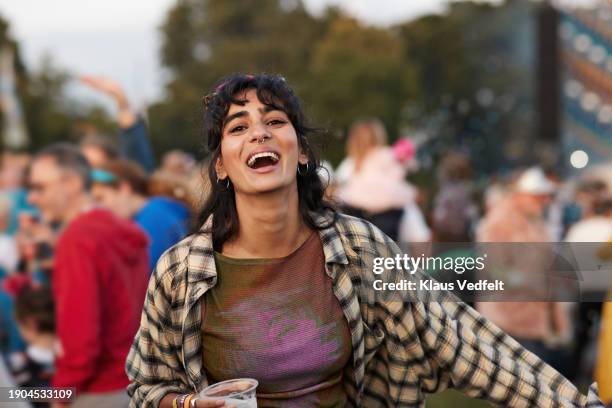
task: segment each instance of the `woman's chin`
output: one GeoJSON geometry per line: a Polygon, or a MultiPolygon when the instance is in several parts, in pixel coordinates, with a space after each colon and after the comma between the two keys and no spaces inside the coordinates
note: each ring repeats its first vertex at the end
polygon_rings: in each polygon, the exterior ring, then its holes
{"type": "Polygon", "coordinates": [[[288,182],[277,178],[271,178],[267,180],[261,179],[253,182],[248,190],[248,194],[265,194],[280,191],[284,189],[288,189],[291,187],[291,183],[286,183],[288,182]]]}

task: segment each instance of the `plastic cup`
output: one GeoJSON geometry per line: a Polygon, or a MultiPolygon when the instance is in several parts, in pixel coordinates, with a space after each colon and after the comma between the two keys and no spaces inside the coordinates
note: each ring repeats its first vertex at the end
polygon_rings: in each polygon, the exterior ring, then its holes
{"type": "Polygon", "coordinates": [[[220,399],[226,402],[226,406],[232,406],[236,408],[257,408],[256,391],[258,384],[257,380],[249,378],[240,378],[220,382],[209,386],[202,390],[198,395],[198,399],[203,400],[211,399],[216,400],[220,399]]]}

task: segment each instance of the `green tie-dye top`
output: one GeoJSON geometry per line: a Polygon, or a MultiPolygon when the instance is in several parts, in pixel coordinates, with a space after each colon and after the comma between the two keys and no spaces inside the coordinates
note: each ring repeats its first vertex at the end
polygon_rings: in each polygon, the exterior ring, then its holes
{"type": "Polygon", "coordinates": [[[325,272],[323,250],[318,234],[312,233],[300,247],[287,257],[271,259],[234,259],[215,252],[215,261],[218,274],[218,283],[206,293],[203,303],[203,362],[211,383],[239,377],[255,378],[260,382],[257,391],[259,407],[340,407],[345,405],[346,398],[341,375],[351,356],[351,339],[348,325],[339,303],[332,290],[332,282],[325,272]]]}

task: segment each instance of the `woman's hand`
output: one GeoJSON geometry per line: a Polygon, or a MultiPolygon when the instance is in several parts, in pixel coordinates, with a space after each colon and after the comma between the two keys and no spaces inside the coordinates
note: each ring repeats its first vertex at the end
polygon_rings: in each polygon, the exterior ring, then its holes
{"type": "Polygon", "coordinates": [[[128,102],[124,91],[119,83],[106,77],[84,75],[80,77],[80,82],[96,91],[100,92],[114,99],[119,109],[123,108],[127,108],[128,102]]]}
{"type": "MultiPolygon", "coordinates": [[[[232,406],[225,405],[224,400],[202,399],[197,399],[189,403],[191,408],[214,408],[221,407],[232,408],[232,406]]],[[[171,393],[166,395],[161,401],[158,408],[171,408],[173,400],[179,395],[175,393],[171,393]]]]}
{"type": "Polygon", "coordinates": [[[214,400],[208,399],[204,400],[202,399],[198,399],[192,403],[192,407],[199,408],[211,408],[222,407],[231,408],[231,406],[227,406],[223,400],[214,400]]]}

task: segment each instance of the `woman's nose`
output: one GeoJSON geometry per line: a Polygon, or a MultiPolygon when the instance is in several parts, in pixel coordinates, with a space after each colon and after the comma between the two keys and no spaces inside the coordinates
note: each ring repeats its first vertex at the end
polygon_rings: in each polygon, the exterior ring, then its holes
{"type": "Polygon", "coordinates": [[[265,125],[266,124],[261,123],[260,124],[256,124],[252,127],[251,142],[257,143],[261,143],[261,141],[265,141],[265,140],[270,138],[271,136],[268,130],[265,125]]]}

